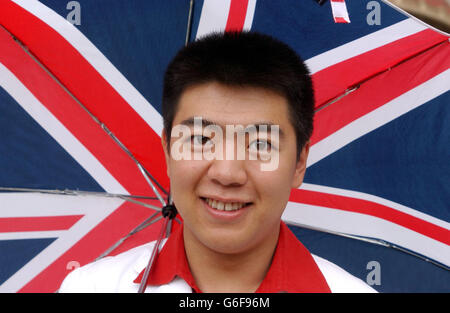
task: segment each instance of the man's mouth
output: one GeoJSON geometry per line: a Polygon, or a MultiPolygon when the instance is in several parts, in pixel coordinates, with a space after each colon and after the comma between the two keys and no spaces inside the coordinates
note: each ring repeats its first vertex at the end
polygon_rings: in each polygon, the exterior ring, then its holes
{"type": "Polygon", "coordinates": [[[222,211],[236,211],[242,208],[251,204],[251,202],[225,202],[214,199],[208,198],[202,198],[208,205],[214,209],[222,211]]]}

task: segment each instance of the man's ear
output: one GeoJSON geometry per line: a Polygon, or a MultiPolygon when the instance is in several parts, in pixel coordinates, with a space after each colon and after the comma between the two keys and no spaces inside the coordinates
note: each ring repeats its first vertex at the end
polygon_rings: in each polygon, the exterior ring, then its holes
{"type": "Polygon", "coordinates": [[[302,184],[304,177],[306,169],[306,164],[309,152],[310,145],[309,140],[304,146],[300,154],[299,160],[297,161],[294,175],[292,183],[292,188],[297,188],[302,184]]]}
{"type": "Polygon", "coordinates": [[[168,149],[168,145],[166,133],[165,129],[163,129],[162,132],[161,139],[161,143],[164,151],[166,164],[167,172],[167,174],[170,178],[169,173],[169,157],[170,157],[168,149]]]}

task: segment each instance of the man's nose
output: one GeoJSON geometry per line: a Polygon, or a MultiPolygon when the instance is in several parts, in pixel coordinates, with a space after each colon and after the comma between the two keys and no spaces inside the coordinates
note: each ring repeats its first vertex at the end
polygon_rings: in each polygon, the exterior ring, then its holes
{"type": "Polygon", "coordinates": [[[207,175],[212,180],[224,186],[237,186],[244,185],[247,181],[247,173],[245,167],[245,160],[229,160],[225,159],[223,160],[213,160],[209,167],[207,175]]]}

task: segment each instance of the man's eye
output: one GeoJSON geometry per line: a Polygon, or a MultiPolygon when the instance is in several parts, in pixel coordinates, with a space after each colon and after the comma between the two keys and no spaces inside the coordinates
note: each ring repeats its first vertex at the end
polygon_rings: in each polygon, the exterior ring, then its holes
{"type": "Polygon", "coordinates": [[[249,150],[260,152],[270,151],[271,147],[271,145],[268,141],[258,139],[260,140],[255,140],[250,143],[249,146],[249,150]]]}
{"type": "Polygon", "coordinates": [[[204,145],[210,141],[210,138],[200,135],[192,135],[191,138],[191,142],[195,145],[204,145]]]}

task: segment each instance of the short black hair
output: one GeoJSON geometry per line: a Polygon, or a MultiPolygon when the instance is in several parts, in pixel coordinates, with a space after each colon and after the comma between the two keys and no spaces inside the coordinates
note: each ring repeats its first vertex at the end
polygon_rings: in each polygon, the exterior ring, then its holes
{"type": "Polygon", "coordinates": [[[177,111],[178,102],[182,94],[188,87],[210,82],[215,82],[232,87],[258,87],[273,91],[285,97],[288,103],[289,111],[289,118],[296,133],[297,149],[297,159],[303,147],[310,137],[313,129],[314,103],[314,93],[309,71],[304,62],[296,52],[284,43],[268,35],[255,32],[234,32],[213,33],[187,45],[180,50],[168,66],[165,74],[162,101],[162,112],[167,143],[169,144],[173,120],[177,111]]]}

